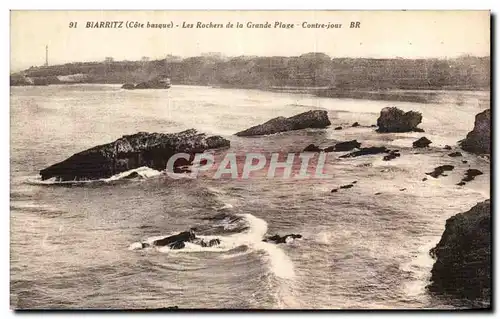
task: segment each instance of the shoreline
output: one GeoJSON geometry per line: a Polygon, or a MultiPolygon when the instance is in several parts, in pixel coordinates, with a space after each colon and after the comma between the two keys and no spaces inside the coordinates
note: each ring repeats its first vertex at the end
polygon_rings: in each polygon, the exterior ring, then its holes
{"type": "MultiPolygon", "coordinates": [[[[373,90],[365,89],[339,89],[328,87],[312,87],[290,86],[274,86],[270,87],[227,85],[188,83],[173,83],[172,86],[197,86],[221,89],[232,89],[255,90],[279,93],[298,94],[309,94],[313,96],[320,97],[338,99],[357,99],[362,100],[385,101],[425,103],[440,103],[439,98],[440,94],[446,92],[453,92],[459,94],[465,94],[475,92],[480,92],[491,93],[491,88],[450,87],[448,88],[422,88],[400,89],[401,88],[373,90]]],[[[121,85],[121,83],[97,82],[90,82],[64,82],[42,85],[34,85],[30,84],[24,85],[10,85],[11,87],[20,86],[40,86],[63,85],[80,85],[84,84],[105,85],[121,85]]]]}

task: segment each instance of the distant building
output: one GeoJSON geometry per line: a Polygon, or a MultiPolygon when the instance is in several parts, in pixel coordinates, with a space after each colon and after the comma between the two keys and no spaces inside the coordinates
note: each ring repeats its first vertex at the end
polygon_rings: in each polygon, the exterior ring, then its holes
{"type": "Polygon", "coordinates": [[[105,63],[112,63],[114,60],[114,58],[112,57],[106,57],[105,59],[105,63]]]}

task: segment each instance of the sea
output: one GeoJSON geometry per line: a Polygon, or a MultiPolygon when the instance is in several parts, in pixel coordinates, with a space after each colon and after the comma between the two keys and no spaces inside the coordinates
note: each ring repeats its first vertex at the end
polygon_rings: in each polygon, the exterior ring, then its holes
{"type": "Polygon", "coordinates": [[[456,144],[473,128],[475,115],[490,106],[489,92],[437,91],[439,99],[430,103],[421,103],[323,98],[307,94],[279,93],[256,90],[173,85],[170,90],[122,90],[119,85],[76,84],[64,85],[10,87],[10,306],[15,309],[156,309],[176,306],[180,309],[456,309],[480,306],[482,301],[472,302],[429,293],[426,288],[434,261],[428,251],[439,242],[448,218],[490,197],[490,159],[463,152],[463,157],[449,157],[448,153],[460,150],[456,144]],[[214,178],[207,172],[194,178],[175,178],[146,167],[136,169],[141,178],[125,179],[123,174],[96,181],[71,182],[41,181],[38,171],[90,147],[111,142],[125,135],[141,132],[175,133],[192,128],[209,135],[220,135],[230,140],[231,148],[215,151],[219,159],[229,152],[240,154],[260,152],[268,157],[275,151],[281,154],[298,153],[311,143],[324,147],[355,139],[365,146],[383,146],[400,151],[401,157],[383,162],[381,154],[340,159],[342,153],[327,153],[325,168],[331,175],[326,178],[288,178],[257,173],[251,178],[214,178]],[[235,133],[278,116],[291,116],[309,110],[327,110],[332,125],[325,129],[307,129],[257,137],[236,137],[235,133]],[[373,128],[381,109],[388,106],[421,112],[423,132],[379,134],[373,128]],[[221,245],[207,248],[188,243],[184,249],[171,250],[167,247],[140,248],[140,243],[185,231],[193,227],[201,238],[220,238],[221,245]],[[302,234],[302,238],[282,244],[261,241],[268,235],[302,234]],[[468,168],[480,169],[484,174],[463,186],[456,185],[468,168]],[[456,168],[445,176],[434,178],[424,174],[443,164],[453,164],[456,168]],[[428,149],[413,149],[411,143],[424,135],[433,142],[428,149]],[[331,190],[354,182],[353,187],[332,193],[331,190]]]}

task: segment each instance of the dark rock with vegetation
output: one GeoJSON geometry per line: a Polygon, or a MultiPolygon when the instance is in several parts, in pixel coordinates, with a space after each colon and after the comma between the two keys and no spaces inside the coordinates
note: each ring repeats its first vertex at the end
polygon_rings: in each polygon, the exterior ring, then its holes
{"type": "Polygon", "coordinates": [[[97,146],[76,154],[65,160],[41,170],[40,174],[43,180],[54,178],[61,181],[84,180],[90,180],[110,177],[118,173],[144,166],[159,170],[164,170],[170,157],[177,153],[187,153],[191,155],[191,160],[177,160],[174,166],[178,167],[188,165],[196,153],[201,153],[207,150],[231,146],[230,142],[219,136],[208,137],[204,134],[192,129],[181,132],[169,134],[141,132],[133,135],[126,135],[111,143],[97,146]]]}
{"type": "Polygon", "coordinates": [[[379,118],[377,120],[377,125],[378,127],[377,132],[383,133],[396,132],[409,132],[417,130],[417,125],[421,123],[422,119],[422,114],[418,112],[412,111],[405,112],[395,107],[386,107],[381,110],[379,118]]]}
{"type": "Polygon", "coordinates": [[[491,212],[490,199],[477,204],[465,213],[460,213],[448,219],[440,241],[430,252],[431,256],[436,259],[431,272],[431,283],[427,288],[433,293],[450,295],[459,298],[482,302],[488,307],[491,302],[491,244],[492,240],[491,233],[491,212]]]}
{"type": "Polygon", "coordinates": [[[460,145],[462,149],[468,152],[478,154],[490,154],[491,138],[491,115],[490,108],[476,115],[475,120],[474,127],[472,131],[468,133],[464,140],[459,141],[459,145],[460,145]]]}
{"type": "Polygon", "coordinates": [[[288,118],[282,117],[278,117],[270,120],[264,123],[250,128],[235,134],[238,136],[250,136],[274,134],[276,133],[309,128],[324,128],[331,125],[327,111],[323,110],[312,110],[288,118]]]}
{"type": "Polygon", "coordinates": [[[387,153],[391,151],[384,146],[381,147],[371,147],[361,148],[357,151],[356,151],[340,156],[340,158],[346,158],[362,156],[367,155],[372,155],[376,154],[387,153]]]}
{"type": "Polygon", "coordinates": [[[427,147],[433,142],[429,140],[429,139],[425,137],[422,137],[417,140],[413,142],[413,148],[423,148],[427,147]]]}
{"type": "Polygon", "coordinates": [[[354,122],[352,125],[352,127],[357,127],[361,125],[357,122],[354,122]]]}
{"type": "Polygon", "coordinates": [[[436,167],[433,171],[433,172],[427,173],[425,174],[434,177],[432,178],[437,178],[440,176],[445,176],[444,173],[444,172],[448,171],[452,171],[454,168],[454,166],[452,165],[443,165],[436,167]]]}

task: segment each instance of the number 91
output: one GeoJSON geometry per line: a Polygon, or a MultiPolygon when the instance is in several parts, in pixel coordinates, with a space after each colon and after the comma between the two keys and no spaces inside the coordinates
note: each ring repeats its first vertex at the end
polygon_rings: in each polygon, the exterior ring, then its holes
{"type": "Polygon", "coordinates": [[[76,28],[77,26],[77,22],[70,22],[69,24],[69,28],[76,28]]]}

